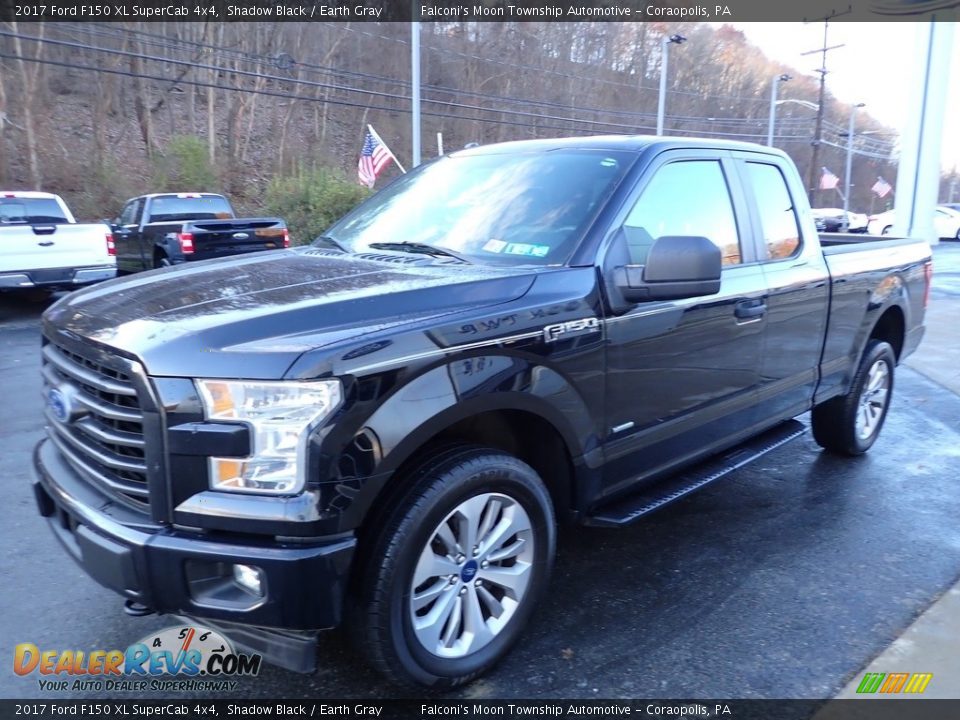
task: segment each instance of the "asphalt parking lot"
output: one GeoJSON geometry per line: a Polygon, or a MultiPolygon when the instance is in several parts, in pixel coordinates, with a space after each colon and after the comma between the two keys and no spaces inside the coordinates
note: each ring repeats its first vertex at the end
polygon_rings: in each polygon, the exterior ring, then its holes
{"type": "MultiPolygon", "coordinates": [[[[910,367],[899,368],[894,400],[882,437],[867,456],[853,460],[827,456],[805,435],[751,466],[625,530],[567,529],[561,533],[558,562],[550,593],[520,645],[492,674],[449,697],[494,698],[830,698],[960,577],[960,398],[910,367]]],[[[15,643],[31,642],[43,648],[119,649],[172,622],[157,616],[134,620],[122,614],[120,598],[93,583],[68,558],[36,512],[30,488],[30,451],[42,434],[39,368],[39,316],[44,306],[0,297],[0,374],[4,396],[0,406],[0,471],[7,493],[0,507],[2,591],[0,697],[44,697],[35,679],[14,676],[10,662],[15,643]]],[[[319,646],[319,671],[308,677],[268,667],[256,678],[243,681],[233,697],[379,698],[398,694],[353,657],[339,633],[329,633],[319,646]]],[[[960,306],[960,246],[939,247],[933,304],[960,306]]]]}

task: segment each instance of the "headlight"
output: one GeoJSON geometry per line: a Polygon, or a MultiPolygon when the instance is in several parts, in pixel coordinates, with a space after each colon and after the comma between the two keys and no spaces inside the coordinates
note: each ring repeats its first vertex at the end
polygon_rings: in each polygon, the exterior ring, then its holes
{"type": "Polygon", "coordinates": [[[245,422],[250,428],[252,445],[250,457],[246,459],[211,457],[209,461],[210,487],[215,490],[234,492],[291,495],[303,490],[306,477],[306,445],[309,432],[333,412],[341,402],[341,386],[338,380],[307,382],[248,382],[213,380],[195,380],[208,420],[245,422]]]}

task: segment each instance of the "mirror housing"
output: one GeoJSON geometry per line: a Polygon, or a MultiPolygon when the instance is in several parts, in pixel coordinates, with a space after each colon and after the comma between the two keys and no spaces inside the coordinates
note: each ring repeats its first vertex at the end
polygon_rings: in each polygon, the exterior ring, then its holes
{"type": "Polygon", "coordinates": [[[614,268],[614,283],[625,301],[636,303],[652,300],[666,300],[705,296],[719,292],[721,281],[722,257],[720,249],[707,238],[700,236],[664,236],[657,239],[649,250],[646,265],[622,265],[614,268]]]}

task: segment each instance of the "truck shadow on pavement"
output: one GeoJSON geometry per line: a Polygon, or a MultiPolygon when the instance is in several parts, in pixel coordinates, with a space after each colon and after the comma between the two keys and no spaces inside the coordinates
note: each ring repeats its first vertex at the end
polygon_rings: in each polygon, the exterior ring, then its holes
{"type": "Polygon", "coordinates": [[[4,292],[0,294],[0,323],[28,324],[38,322],[44,311],[65,293],[51,293],[44,291],[24,291],[14,293],[4,292]]]}

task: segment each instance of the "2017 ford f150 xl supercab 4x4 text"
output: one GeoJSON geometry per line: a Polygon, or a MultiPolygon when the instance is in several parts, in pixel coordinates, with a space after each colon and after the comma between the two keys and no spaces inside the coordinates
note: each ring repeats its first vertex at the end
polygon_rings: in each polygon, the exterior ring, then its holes
{"type": "Polygon", "coordinates": [[[208,262],[116,280],[61,300],[44,314],[43,371],[47,396],[48,437],[35,449],[36,501],[64,546],[93,578],[144,608],[196,618],[290,669],[314,667],[316,631],[345,623],[374,664],[397,681],[443,687],[465,682],[486,670],[514,644],[549,582],[558,520],[610,527],[629,523],[798,435],[804,427],[793,418],[812,409],[812,435],[827,450],[856,456],[875,443],[890,404],[895,366],[920,343],[932,271],[929,244],[906,239],[851,243],[818,237],[796,168],[780,151],[752,145],[678,139],[603,137],[520,142],[469,149],[436,160],[398,179],[343,218],[311,246],[208,262]]]}

